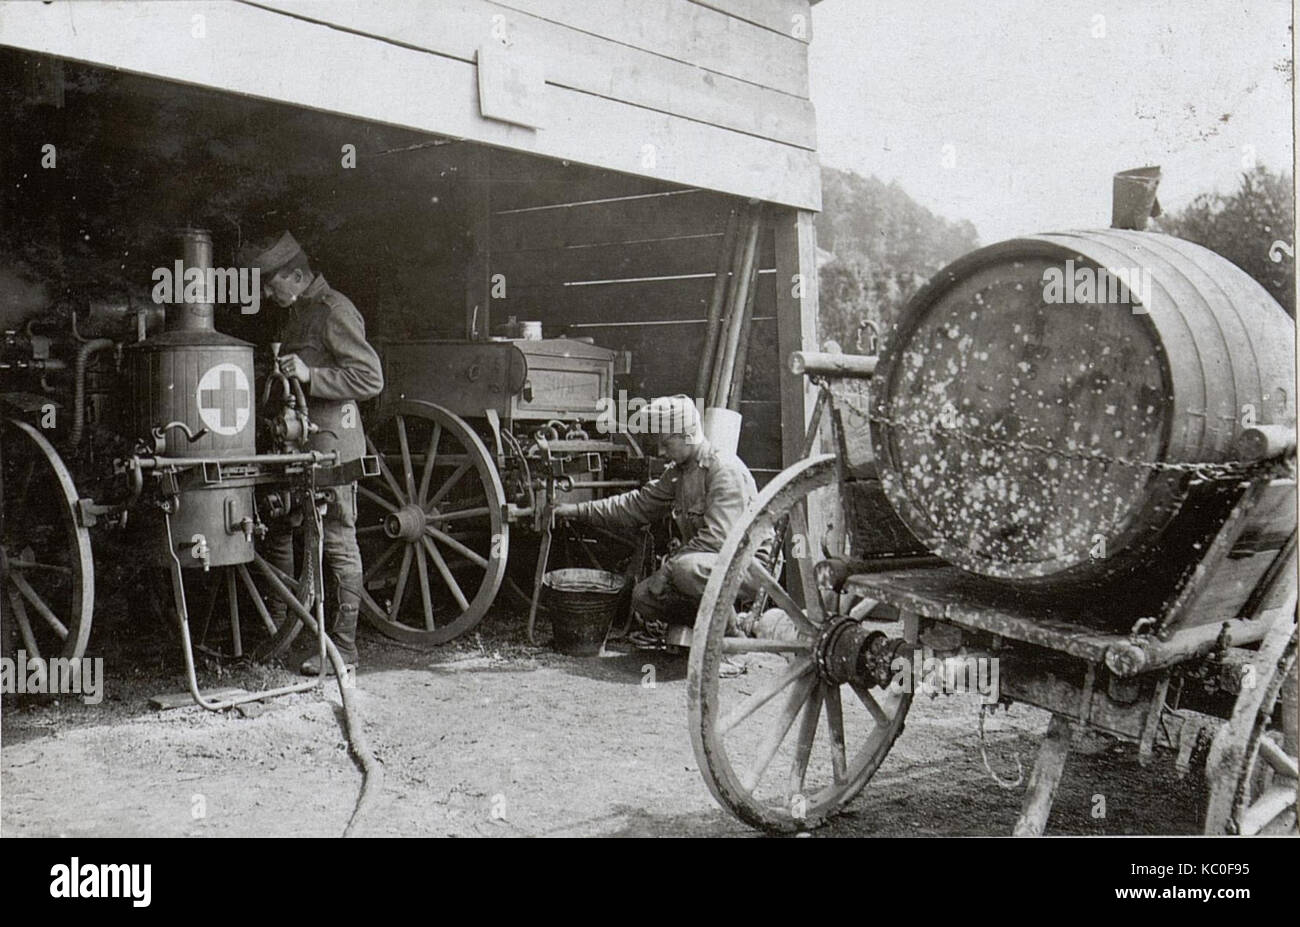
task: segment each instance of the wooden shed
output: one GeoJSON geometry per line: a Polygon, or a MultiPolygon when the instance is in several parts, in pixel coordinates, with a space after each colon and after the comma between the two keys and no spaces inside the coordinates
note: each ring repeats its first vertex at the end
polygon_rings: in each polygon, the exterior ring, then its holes
{"type": "Polygon", "coordinates": [[[22,85],[6,104],[13,132],[0,169],[27,184],[20,196],[6,195],[3,220],[31,235],[53,227],[65,253],[94,249],[89,266],[119,261],[124,275],[154,263],[146,244],[158,229],[196,220],[211,225],[220,251],[255,227],[293,227],[336,287],[353,298],[376,337],[486,337],[508,316],[542,320],[545,332],[589,335],[599,345],[631,353],[628,393],[692,392],[728,212],[745,200],[765,202],[752,338],[745,379],[740,453],[762,481],[799,456],[808,407],[806,384],[784,370],[790,351],[814,347],[817,297],[813,214],[820,206],[820,178],[808,77],[810,0],[458,0],[402,4],[366,0],[261,0],[255,2],[0,4],[0,65],[22,85]],[[39,167],[44,143],[60,145],[63,169],[54,176],[39,167]]]}

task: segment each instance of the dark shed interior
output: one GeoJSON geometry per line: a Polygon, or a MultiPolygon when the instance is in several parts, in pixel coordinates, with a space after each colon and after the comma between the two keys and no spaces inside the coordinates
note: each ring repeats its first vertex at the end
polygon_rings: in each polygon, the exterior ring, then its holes
{"type": "MultiPolygon", "coordinates": [[[[631,397],[693,391],[703,343],[706,315],[728,213],[742,201],[736,197],[376,123],[0,48],[0,102],[7,131],[0,147],[0,250],[3,326],[12,329],[25,315],[112,294],[148,299],[152,270],[177,258],[174,231],[189,224],[212,231],[217,266],[234,266],[240,243],[285,229],[293,229],[318,269],[362,310],[372,340],[430,337],[457,339],[501,334],[508,318],[542,321],[544,336],[590,337],[596,345],[630,353],[630,371],[615,383],[631,397]]],[[[760,235],[758,287],[741,406],[744,422],[738,451],[762,483],[782,466],[773,232],[769,220],[760,235]]],[[[255,317],[219,307],[218,328],[249,340],[269,341],[271,303],[255,317]]]]}

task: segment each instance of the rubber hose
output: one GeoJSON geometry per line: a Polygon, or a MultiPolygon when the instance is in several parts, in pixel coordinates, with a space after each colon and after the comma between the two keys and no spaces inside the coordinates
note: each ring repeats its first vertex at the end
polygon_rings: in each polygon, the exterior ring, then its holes
{"type": "Polygon", "coordinates": [[[358,823],[382,790],[384,776],[383,767],[378,761],[369,745],[355,705],[349,694],[351,688],[347,683],[347,671],[343,660],[333,641],[326,635],[325,640],[327,653],[335,672],[342,702],[346,733],[353,754],[361,767],[363,775],[362,786],[352,814],[343,832],[343,838],[354,836],[358,823]]]}
{"type": "Polygon", "coordinates": [[[75,447],[80,444],[84,429],[85,421],[84,398],[86,369],[91,355],[101,350],[114,347],[115,343],[112,339],[100,338],[85,342],[77,350],[74,373],[74,404],[73,421],[69,438],[70,444],[75,447]]]}

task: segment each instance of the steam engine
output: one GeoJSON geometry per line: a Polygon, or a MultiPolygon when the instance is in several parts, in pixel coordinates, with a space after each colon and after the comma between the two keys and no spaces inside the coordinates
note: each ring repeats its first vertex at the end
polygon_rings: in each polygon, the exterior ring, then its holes
{"type": "MultiPolygon", "coordinates": [[[[364,463],[334,470],[335,455],[306,450],[313,426],[301,386],[272,371],[259,404],[254,397],[254,345],[215,331],[212,301],[174,303],[165,307],[129,299],[44,311],[20,330],[6,331],[0,364],[0,420],[5,424],[0,460],[3,464],[5,612],[16,616],[23,647],[73,656],[84,653],[95,596],[88,529],[116,528],[102,540],[120,545],[112,559],[115,571],[124,563],[163,565],[172,575],[171,591],[191,669],[185,577],[225,571],[204,580],[229,599],[234,655],[242,655],[237,603],[251,603],[268,626],[273,624],[246,568],[258,561],[255,542],[275,519],[290,519],[310,530],[303,560],[313,561],[310,528],[333,485],[364,474],[364,463]],[[258,431],[266,436],[259,454],[258,431]],[[258,411],[267,416],[259,430],[258,411]]],[[[181,258],[187,273],[210,275],[213,242],[206,231],[181,232],[181,258]]],[[[261,586],[293,600],[292,613],[306,619],[315,592],[287,577],[266,576],[261,586]]]]}

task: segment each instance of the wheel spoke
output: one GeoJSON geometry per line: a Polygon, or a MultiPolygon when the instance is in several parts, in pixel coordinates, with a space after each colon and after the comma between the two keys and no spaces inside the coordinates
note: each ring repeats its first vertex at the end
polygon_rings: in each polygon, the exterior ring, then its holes
{"type": "Polygon", "coordinates": [[[443,543],[466,559],[485,569],[489,566],[488,560],[462,543],[431,525],[426,525],[425,532],[443,543]]]}
{"type": "Polygon", "coordinates": [[[71,575],[73,571],[69,567],[60,565],[43,563],[31,560],[21,559],[9,559],[9,566],[13,569],[35,570],[57,572],[66,575],[71,575]]]}
{"type": "Polygon", "coordinates": [[[823,687],[828,731],[830,739],[833,778],[836,786],[841,785],[847,779],[847,766],[842,708],[839,685],[826,683],[823,687]]]}
{"type": "Polygon", "coordinates": [[[472,466],[472,461],[466,460],[455,469],[449,479],[441,486],[437,492],[423,507],[427,509],[437,505],[437,504],[455,485],[461,478],[472,466]]]}
{"type": "Polygon", "coordinates": [[[367,608],[378,618],[385,621],[388,620],[388,615],[365,589],[361,589],[361,602],[367,608]]]}
{"type": "Polygon", "coordinates": [[[1267,736],[1261,736],[1259,743],[1259,754],[1275,771],[1296,780],[1298,775],[1296,758],[1288,756],[1278,744],[1267,736]]]}
{"type": "Polygon", "coordinates": [[[801,680],[791,688],[779,713],[773,720],[757,752],[756,761],[742,781],[742,786],[751,792],[757,787],[798,714],[801,707],[805,704],[812,689],[817,683],[817,678],[811,677],[801,680]]]}
{"type": "Polygon", "coordinates": [[[403,474],[407,495],[407,500],[414,502],[417,498],[414,468],[411,458],[409,442],[403,415],[395,416],[402,460],[403,474]]]}
{"type": "Polygon", "coordinates": [[[441,434],[441,422],[434,421],[429,447],[424,464],[417,500],[419,504],[424,505],[427,496],[441,434]]]}
{"type": "Polygon", "coordinates": [[[413,549],[412,545],[406,545],[393,594],[393,598],[390,604],[389,620],[396,622],[404,594],[413,557],[413,549]]]}
{"type": "Polygon", "coordinates": [[[442,556],[433,543],[428,537],[421,537],[424,545],[439,572],[462,611],[468,610],[469,603],[442,556]]]}
{"type": "Polygon", "coordinates": [[[777,639],[737,637],[733,638],[724,638],[722,642],[722,653],[806,653],[811,650],[812,644],[806,641],[790,641],[777,639]]]}
{"type": "Polygon", "coordinates": [[[883,728],[889,725],[890,719],[880,704],[866,687],[856,683],[850,683],[852,688],[864,706],[872,716],[878,726],[883,728]]]}
{"type": "Polygon", "coordinates": [[[358,484],[358,489],[361,494],[390,513],[397,513],[398,506],[385,499],[366,486],[358,484]]]}
{"type": "Polygon", "coordinates": [[[804,705],[796,740],[796,749],[789,778],[788,797],[793,801],[794,797],[802,792],[823,702],[823,694],[820,686],[815,686],[804,705]]]}
{"type": "Polygon", "coordinates": [[[743,702],[717,723],[715,730],[719,736],[724,735],[759,709],[789,685],[813,669],[811,657],[802,657],[790,664],[773,680],[753,693],[743,702]]]}
{"type": "Polygon", "coordinates": [[[751,569],[757,573],[762,585],[767,591],[775,605],[785,611],[802,631],[812,634],[816,634],[816,629],[806,616],[803,610],[765,567],[756,562],[751,565],[751,569]]]}
{"type": "Polygon", "coordinates": [[[386,564],[397,550],[403,546],[403,542],[399,540],[395,540],[370,567],[363,575],[363,583],[369,582],[386,564]]]}
{"type": "Polygon", "coordinates": [[[824,623],[825,616],[813,569],[814,559],[806,552],[811,543],[805,500],[795,505],[790,514],[790,526],[796,537],[804,539],[805,557],[793,557],[787,561],[787,569],[793,568],[798,572],[809,621],[818,625],[824,623]]]}
{"type": "Polygon", "coordinates": [[[424,613],[424,623],[427,630],[434,630],[434,616],[432,599],[430,591],[426,554],[420,546],[416,545],[412,547],[416,552],[415,557],[420,585],[421,595],[424,613]]]}
{"type": "Polygon", "coordinates": [[[225,584],[228,601],[229,619],[232,641],[232,653],[235,658],[243,656],[242,639],[235,573],[233,567],[228,567],[225,572],[225,584]]]}
{"type": "Polygon", "coordinates": [[[53,630],[61,640],[66,640],[68,635],[68,629],[56,616],[36,591],[19,572],[13,571],[11,575],[11,579],[20,592],[53,630]]]}
{"type": "Polygon", "coordinates": [[[19,596],[10,590],[9,597],[14,615],[17,620],[21,636],[30,655],[37,658],[41,657],[40,649],[35,639],[23,602],[19,596]]]}
{"type": "Polygon", "coordinates": [[[487,517],[491,515],[491,509],[484,507],[473,508],[427,515],[428,519],[437,523],[481,517],[487,517]]]}
{"type": "Polygon", "coordinates": [[[249,596],[260,618],[270,634],[274,636],[279,630],[268,610],[245,564],[238,564],[236,568],[237,573],[249,596]]]}
{"type": "Polygon", "coordinates": [[[366,437],[367,445],[370,453],[376,457],[381,475],[400,505],[407,502],[383,455],[379,453],[371,439],[366,437]]]}
{"type": "Polygon", "coordinates": [[[1278,785],[1267,790],[1243,812],[1240,818],[1239,832],[1243,836],[1252,836],[1259,833],[1282,813],[1295,805],[1297,792],[1295,786],[1278,785]]]}

